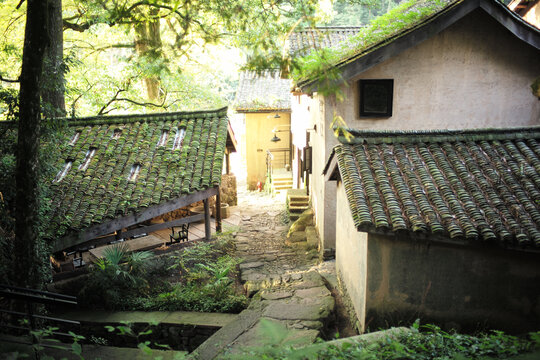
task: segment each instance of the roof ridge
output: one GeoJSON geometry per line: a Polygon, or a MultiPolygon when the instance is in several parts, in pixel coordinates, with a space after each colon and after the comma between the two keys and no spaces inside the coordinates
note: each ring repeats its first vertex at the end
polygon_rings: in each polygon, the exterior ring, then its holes
{"type": "Polygon", "coordinates": [[[302,29],[292,32],[294,33],[311,31],[316,30],[337,30],[356,29],[360,29],[366,26],[364,25],[345,25],[343,26],[317,26],[313,28],[310,28],[302,29]]]}
{"type": "Polygon", "coordinates": [[[438,142],[452,142],[466,140],[478,141],[479,140],[506,140],[522,138],[540,138],[540,126],[533,126],[529,127],[491,128],[465,129],[444,129],[422,130],[370,130],[346,129],[355,137],[349,141],[341,135],[338,139],[343,144],[374,143],[416,143],[427,142],[431,143],[438,142]]]}
{"type": "Polygon", "coordinates": [[[184,111],[174,112],[165,112],[145,114],[138,113],[134,114],[116,115],[108,115],[94,116],[75,118],[66,118],[68,126],[78,126],[89,123],[92,123],[93,125],[105,122],[113,124],[127,123],[143,121],[156,121],[172,118],[193,118],[202,115],[206,115],[203,117],[220,116],[226,116],[227,114],[228,107],[226,106],[221,108],[210,110],[184,111]]]}

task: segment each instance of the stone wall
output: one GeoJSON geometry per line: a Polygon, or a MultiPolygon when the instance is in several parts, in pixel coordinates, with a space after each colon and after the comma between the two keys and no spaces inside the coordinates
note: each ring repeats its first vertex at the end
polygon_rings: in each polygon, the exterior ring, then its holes
{"type": "Polygon", "coordinates": [[[231,206],[236,206],[238,201],[237,196],[237,187],[236,176],[233,174],[223,174],[221,181],[221,202],[226,203],[231,206]]]}

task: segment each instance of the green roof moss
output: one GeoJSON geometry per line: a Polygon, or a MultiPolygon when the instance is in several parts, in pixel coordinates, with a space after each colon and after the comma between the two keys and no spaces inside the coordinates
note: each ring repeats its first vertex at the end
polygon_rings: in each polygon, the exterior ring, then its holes
{"type": "Polygon", "coordinates": [[[350,143],[340,138],[342,144],[335,147],[334,151],[354,222],[359,231],[397,232],[406,231],[429,238],[435,236],[458,240],[486,243],[495,242],[507,247],[525,247],[539,249],[540,242],[540,127],[529,128],[452,131],[397,131],[369,132],[350,130],[355,137],[350,143]]]}
{"type": "Polygon", "coordinates": [[[402,3],[387,13],[374,19],[366,26],[359,30],[357,34],[350,37],[338,45],[331,48],[324,48],[314,52],[300,59],[300,71],[293,72],[293,77],[298,84],[311,81],[324,75],[324,69],[328,69],[348,63],[395,40],[445,12],[464,0],[409,0],[402,3]]]}
{"type": "Polygon", "coordinates": [[[214,111],[167,113],[158,114],[94,117],[68,121],[67,132],[68,143],[62,145],[62,155],[57,166],[61,170],[67,160],[72,160],[72,167],[61,181],[52,182],[51,220],[46,237],[57,238],[119,216],[124,216],[187,194],[206,189],[220,184],[223,160],[226,145],[228,121],[225,108],[214,111]],[[178,128],[186,128],[180,148],[173,150],[173,142],[178,128]],[[78,169],[90,148],[97,148],[86,170],[78,169]],[[135,180],[129,180],[131,169],[136,164],[140,165],[140,170],[135,180]],[[168,134],[165,145],[157,146],[163,131],[168,134]],[[77,140],[69,144],[76,133],[80,133],[77,140]],[[115,131],[122,131],[114,137],[115,131]]]}

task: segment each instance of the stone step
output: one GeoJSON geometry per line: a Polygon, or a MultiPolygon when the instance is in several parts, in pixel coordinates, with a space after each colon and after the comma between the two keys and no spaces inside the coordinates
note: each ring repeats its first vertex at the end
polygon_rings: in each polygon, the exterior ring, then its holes
{"type": "Polygon", "coordinates": [[[309,206],[309,201],[289,201],[289,206],[309,206]]]}
{"type": "Polygon", "coordinates": [[[309,196],[305,195],[289,195],[288,197],[289,201],[309,201],[309,196]]]}
{"type": "Polygon", "coordinates": [[[274,186],[288,185],[292,185],[293,183],[293,181],[291,180],[289,181],[273,181],[272,184],[274,186]]]}
{"type": "Polygon", "coordinates": [[[309,206],[293,206],[289,205],[289,212],[300,213],[300,214],[306,210],[309,209],[309,206]]]}

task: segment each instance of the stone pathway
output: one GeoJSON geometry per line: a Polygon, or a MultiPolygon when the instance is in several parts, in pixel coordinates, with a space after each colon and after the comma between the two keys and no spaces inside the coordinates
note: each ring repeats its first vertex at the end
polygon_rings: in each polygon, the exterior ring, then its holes
{"type": "Polygon", "coordinates": [[[220,357],[227,353],[238,353],[247,348],[268,345],[282,346],[287,345],[300,346],[312,343],[325,332],[327,325],[333,321],[335,301],[327,287],[327,282],[334,283],[335,273],[330,265],[318,266],[318,254],[316,249],[308,250],[304,243],[288,242],[286,237],[289,226],[282,222],[286,217],[284,203],[258,193],[249,193],[239,196],[242,221],[236,236],[237,255],[245,260],[240,266],[240,276],[248,295],[253,297],[248,308],[241,313],[236,319],[219,330],[196,350],[195,356],[201,359],[211,359],[220,357]]]}

